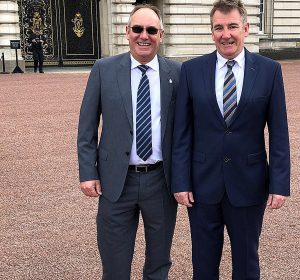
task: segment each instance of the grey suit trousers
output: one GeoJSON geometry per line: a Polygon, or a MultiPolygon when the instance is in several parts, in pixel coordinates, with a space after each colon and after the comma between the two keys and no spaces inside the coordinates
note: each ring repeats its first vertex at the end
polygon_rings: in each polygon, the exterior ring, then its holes
{"type": "Polygon", "coordinates": [[[146,173],[140,172],[128,171],[124,188],[120,198],[116,202],[112,202],[103,197],[100,198],[97,218],[97,235],[98,245],[102,263],[103,274],[102,280],[129,280],[131,273],[131,266],[134,250],[135,241],[139,220],[140,212],[143,218],[146,246],[146,251],[143,275],[143,280],[163,280],[168,279],[168,273],[171,266],[170,253],[171,246],[175,225],[177,209],[177,205],[174,199],[168,192],[162,166],[152,171],[146,173]]]}

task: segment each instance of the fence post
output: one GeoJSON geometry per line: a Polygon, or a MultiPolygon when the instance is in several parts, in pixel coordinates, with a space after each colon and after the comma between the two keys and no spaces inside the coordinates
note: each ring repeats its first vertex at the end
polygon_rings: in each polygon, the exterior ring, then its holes
{"type": "Polygon", "coordinates": [[[9,72],[6,72],[5,67],[5,61],[4,54],[3,52],[1,56],[2,64],[2,69],[3,69],[1,73],[0,71],[0,74],[9,74],[9,72]]]}

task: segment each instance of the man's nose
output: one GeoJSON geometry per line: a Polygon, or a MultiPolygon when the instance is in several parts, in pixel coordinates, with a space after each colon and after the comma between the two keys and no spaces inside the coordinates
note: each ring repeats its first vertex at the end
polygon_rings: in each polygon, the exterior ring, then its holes
{"type": "Polygon", "coordinates": [[[231,33],[229,29],[228,28],[224,28],[222,33],[222,37],[225,38],[230,38],[231,37],[231,33]]]}
{"type": "Polygon", "coordinates": [[[145,28],[144,28],[142,32],[140,33],[140,37],[143,39],[148,39],[148,34],[145,28]]]}

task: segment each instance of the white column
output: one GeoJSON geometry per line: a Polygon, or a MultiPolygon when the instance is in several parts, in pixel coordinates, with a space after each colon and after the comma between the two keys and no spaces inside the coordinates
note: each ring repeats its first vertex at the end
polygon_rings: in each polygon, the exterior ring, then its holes
{"type": "MultiPolygon", "coordinates": [[[[16,60],[15,50],[10,49],[10,40],[20,40],[19,16],[18,15],[18,5],[16,0],[6,1],[0,0],[0,56],[4,52],[5,60],[6,71],[11,72],[15,68],[16,64],[15,62],[16,60]]],[[[18,50],[18,58],[19,66],[24,72],[25,68],[25,62],[21,55],[21,50],[18,50]]],[[[2,70],[2,62],[1,60],[0,73],[2,70]]]]}
{"type": "Polygon", "coordinates": [[[134,5],[131,5],[136,1],[132,0],[120,0],[116,1],[113,1],[111,7],[111,32],[112,30],[111,39],[111,54],[114,55],[129,51],[128,42],[125,35],[125,28],[128,22],[129,17],[130,13],[134,7],[134,5]]]}

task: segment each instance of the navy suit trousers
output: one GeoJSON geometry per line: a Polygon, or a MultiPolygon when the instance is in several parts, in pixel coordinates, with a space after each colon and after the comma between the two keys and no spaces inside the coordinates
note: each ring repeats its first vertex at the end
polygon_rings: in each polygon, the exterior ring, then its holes
{"type": "Polygon", "coordinates": [[[264,211],[267,203],[259,205],[247,207],[236,207],[232,206],[226,193],[221,202],[217,204],[211,204],[195,203],[192,208],[188,208],[191,229],[192,241],[193,279],[196,280],[219,280],[219,267],[222,254],[224,235],[224,227],[226,227],[231,242],[232,262],[233,269],[232,274],[232,279],[237,280],[256,280],[260,279],[260,273],[258,252],[259,240],[262,226],[264,211]]]}

